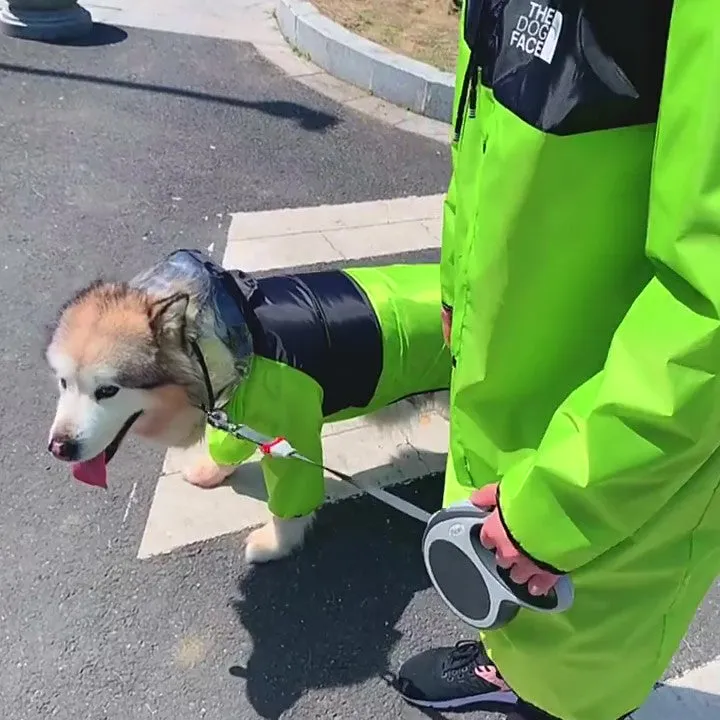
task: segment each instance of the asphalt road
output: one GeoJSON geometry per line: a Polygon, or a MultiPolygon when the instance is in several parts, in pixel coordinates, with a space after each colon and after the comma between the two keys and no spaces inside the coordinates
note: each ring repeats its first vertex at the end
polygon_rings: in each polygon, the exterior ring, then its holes
{"type": "MultiPolygon", "coordinates": [[[[0,408],[0,462],[3,491],[0,506],[0,695],[3,717],[14,720],[207,720],[424,718],[401,704],[382,677],[404,657],[427,644],[451,640],[460,632],[430,592],[417,550],[421,528],[366,498],[340,504],[322,513],[313,540],[297,559],[252,571],[242,562],[241,537],[226,537],[144,562],[135,559],[161,455],[128,441],[111,467],[111,486],[107,493],[76,484],[45,450],[55,391],[42,362],[44,330],[60,302],[97,275],[126,277],[177,246],[209,247],[221,259],[229,212],[374,199],[443,191],[448,179],[448,154],[433,142],[402,133],[348,111],[284,77],[243,44],[134,30],[122,42],[101,47],[52,47],[0,38],[0,368],[4,395],[0,408]]],[[[715,656],[718,645],[718,594],[714,594],[678,659],[677,670],[715,656]]],[[[430,477],[407,489],[429,508],[439,503],[439,479],[430,477]]]]}

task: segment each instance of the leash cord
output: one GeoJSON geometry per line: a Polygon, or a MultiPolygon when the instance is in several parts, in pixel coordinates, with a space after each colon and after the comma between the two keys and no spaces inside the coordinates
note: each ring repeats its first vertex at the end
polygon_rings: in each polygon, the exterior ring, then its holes
{"type": "Polygon", "coordinates": [[[382,489],[362,486],[350,475],[316,462],[297,452],[285,438],[265,436],[246,425],[231,422],[227,414],[224,410],[214,408],[215,398],[208,368],[203,355],[196,341],[191,341],[190,346],[200,366],[206,391],[207,405],[198,407],[205,413],[207,423],[212,427],[228,433],[240,440],[248,441],[258,447],[263,456],[298,460],[318,468],[353,486],[358,490],[369,495],[408,516],[425,523],[430,519],[430,513],[382,489]]]}

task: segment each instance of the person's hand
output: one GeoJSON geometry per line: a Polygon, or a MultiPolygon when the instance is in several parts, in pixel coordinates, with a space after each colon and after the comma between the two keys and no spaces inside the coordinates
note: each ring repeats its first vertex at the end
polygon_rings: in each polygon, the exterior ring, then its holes
{"type": "Polygon", "coordinates": [[[445,344],[449,347],[450,345],[450,340],[452,324],[452,309],[444,306],[441,309],[442,330],[445,344]]]}
{"type": "Polygon", "coordinates": [[[510,570],[510,579],[519,584],[526,584],[531,595],[537,596],[546,595],[557,583],[560,577],[539,567],[518,549],[508,535],[501,520],[497,506],[498,484],[492,484],[475,491],[470,499],[473,504],[480,508],[493,511],[485,521],[480,536],[482,545],[489,550],[494,550],[498,567],[510,570]]]}

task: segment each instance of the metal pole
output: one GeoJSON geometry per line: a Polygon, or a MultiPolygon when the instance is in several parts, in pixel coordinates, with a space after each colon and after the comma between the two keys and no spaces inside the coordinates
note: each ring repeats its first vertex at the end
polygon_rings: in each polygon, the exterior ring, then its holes
{"type": "Polygon", "coordinates": [[[71,40],[83,36],[93,28],[92,16],[74,0],[0,0],[0,32],[19,38],[54,42],[71,40]]]}

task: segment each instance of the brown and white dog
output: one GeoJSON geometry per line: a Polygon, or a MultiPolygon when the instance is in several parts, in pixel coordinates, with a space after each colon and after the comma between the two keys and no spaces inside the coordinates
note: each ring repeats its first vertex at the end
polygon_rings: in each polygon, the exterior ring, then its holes
{"type": "MultiPolygon", "coordinates": [[[[207,367],[215,388],[236,386],[240,379],[236,353],[216,338],[218,316],[206,310],[207,290],[196,278],[187,279],[181,272],[164,279],[159,288],[142,280],[123,283],[97,281],[75,295],[61,310],[47,343],[46,358],[57,379],[59,391],[56,413],[50,432],[48,450],[58,459],[71,464],[74,477],[92,485],[106,486],[106,468],[128,431],[164,447],[188,448],[204,443],[205,415],[200,408],[207,401],[207,367]],[[201,340],[206,370],[191,349],[201,340]]],[[[251,562],[263,562],[286,556],[301,544],[313,517],[273,518],[267,524],[251,533],[246,544],[246,558],[251,562]]],[[[187,454],[196,459],[182,472],[189,483],[208,488],[221,484],[236,467],[217,465],[208,452],[187,454]]],[[[376,422],[393,424],[408,420],[400,411],[391,409],[376,415],[376,422]]],[[[431,393],[425,403],[447,402],[442,395],[431,393]]],[[[184,273],[187,260],[200,257],[187,254],[182,260],[184,273]]]]}
{"type": "MultiPolygon", "coordinates": [[[[186,316],[193,311],[185,294],[160,299],[125,284],[97,282],[78,293],[61,311],[46,350],[46,358],[58,381],[59,391],[56,413],[50,432],[49,450],[57,458],[71,463],[74,476],[86,483],[105,486],[106,468],[128,431],[163,447],[189,448],[203,441],[205,414],[200,408],[205,398],[205,387],[202,374],[185,348],[186,316]]],[[[246,556],[249,562],[263,562],[283,557],[300,545],[313,519],[309,517],[290,520],[275,519],[252,533],[246,542],[246,556]]],[[[193,453],[196,462],[182,472],[188,482],[206,488],[218,486],[236,469],[218,466],[207,453],[193,453]]]]}

